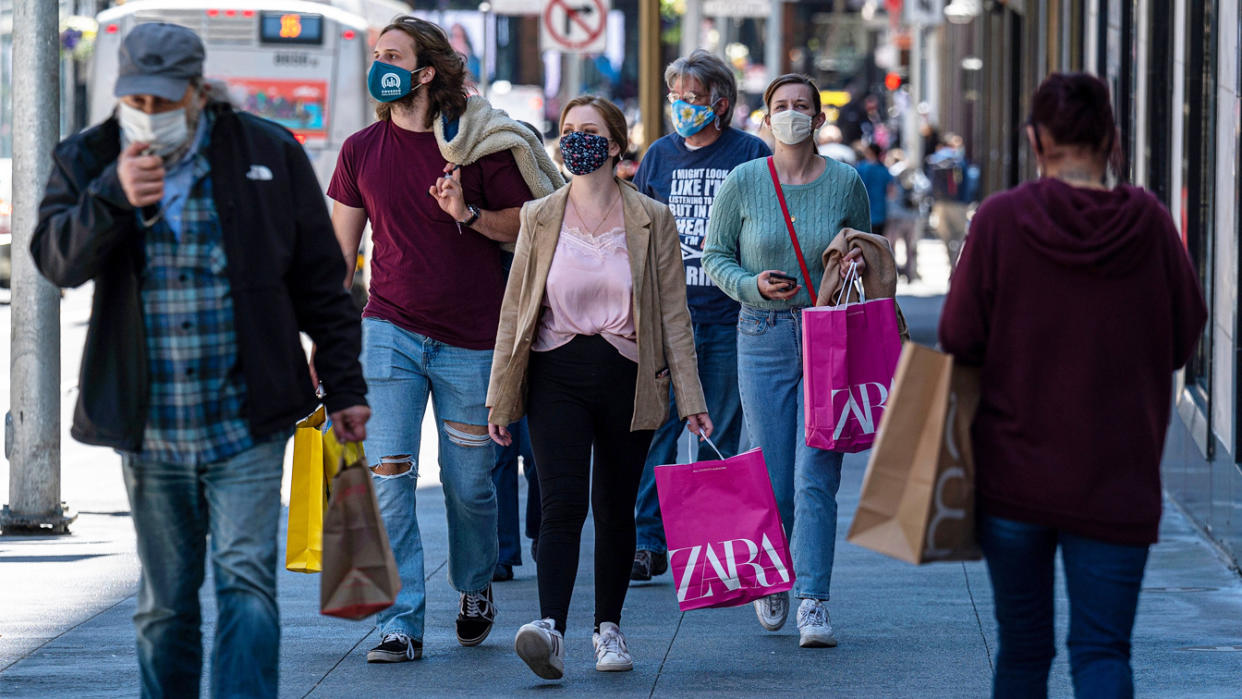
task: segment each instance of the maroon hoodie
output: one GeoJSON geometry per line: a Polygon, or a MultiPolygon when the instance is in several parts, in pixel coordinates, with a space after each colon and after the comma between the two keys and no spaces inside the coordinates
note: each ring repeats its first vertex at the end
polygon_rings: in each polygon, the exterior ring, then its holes
{"type": "Polygon", "coordinates": [[[1048,177],[986,199],[975,216],[939,322],[940,345],[963,363],[982,366],[981,402],[973,427],[979,509],[986,514],[1054,527],[1071,533],[1120,544],[1143,545],[1156,542],[1161,509],[1160,461],[1170,410],[1173,371],[1187,362],[1204,326],[1206,311],[1195,273],[1166,209],[1146,190],[1124,185],[1108,191],[1074,187],[1048,177]]]}

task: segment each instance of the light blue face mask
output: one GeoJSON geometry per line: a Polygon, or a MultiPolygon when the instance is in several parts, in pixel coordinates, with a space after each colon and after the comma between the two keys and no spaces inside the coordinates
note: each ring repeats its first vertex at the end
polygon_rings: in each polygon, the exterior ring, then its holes
{"type": "Polygon", "coordinates": [[[714,110],[715,103],[706,106],[694,105],[682,100],[678,100],[673,103],[671,108],[673,125],[678,134],[685,138],[689,138],[700,131],[717,116],[714,110]]]}
{"type": "Polygon", "coordinates": [[[376,60],[372,64],[368,76],[368,90],[372,97],[381,102],[390,102],[398,100],[413,92],[419,86],[413,84],[413,75],[427,67],[417,68],[412,71],[376,60]]]}

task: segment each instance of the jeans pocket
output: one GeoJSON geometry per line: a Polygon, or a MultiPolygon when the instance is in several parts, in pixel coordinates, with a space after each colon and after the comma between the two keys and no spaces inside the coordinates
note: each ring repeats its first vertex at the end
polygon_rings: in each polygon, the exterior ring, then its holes
{"type": "Polygon", "coordinates": [[[757,317],[743,313],[739,318],[737,328],[739,333],[750,336],[757,336],[762,335],[767,332],[769,326],[766,315],[757,317]]]}
{"type": "Polygon", "coordinates": [[[363,345],[361,360],[364,378],[369,380],[391,379],[397,375],[397,366],[400,353],[396,345],[398,338],[396,329],[386,322],[378,322],[364,319],[363,345]]]}

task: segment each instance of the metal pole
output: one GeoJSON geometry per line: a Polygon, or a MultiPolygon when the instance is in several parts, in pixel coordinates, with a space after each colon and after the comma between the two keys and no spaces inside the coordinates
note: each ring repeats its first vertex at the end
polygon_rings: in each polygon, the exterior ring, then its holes
{"type": "Polygon", "coordinates": [[[924,32],[922,24],[914,24],[908,28],[912,38],[909,65],[909,105],[907,110],[902,139],[908,163],[921,163],[923,156],[921,139],[918,107],[924,100],[924,32]]]}
{"type": "Polygon", "coordinates": [[[37,532],[66,533],[72,519],[60,500],[60,310],[59,290],[38,274],[29,251],[41,193],[51,167],[50,153],[58,141],[60,114],[58,3],[41,0],[17,0],[14,4],[13,24],[21,29],[13,34],[13,153],[11,403],[11,443],[7,451],[10,462],[9,502],[0,514],[0,527],[5,532],[37,532]]]}
{"type": "Polygon", "coordinates": [[[765,62],[768,69],[769,82],[782,74],[785,54],[783,26],[785,9],[784,0],[772,0],[772,11],[766,22],[765,55],[765,62]]]}
{"type": "Polygon", "coordinates": [[[643,151],[663,134],[664,124],[662,94],[663,87],[661,57],[659,0],[639,0],[639,100],[644,140],[643,151]]]}
{"type": "Polygon", "coordinates": [[[681,30],[681,45],[680,56],[687,56],[696,49],[700,47],[701,32],[703,19],[702,0],[685,0],[685,12],[682,19],[681,30]]]}
{"type": "Polygon", "coordinates": [[[490,35],[491,13],[491,3],[484,2],[479,5],[483,20],[483,44],[481,48],[480,74],[478,78],[478,87],[480,95],[487,99],[489,84],[489,61],[491,57],[491,51],[492,39],[490,35]]]}

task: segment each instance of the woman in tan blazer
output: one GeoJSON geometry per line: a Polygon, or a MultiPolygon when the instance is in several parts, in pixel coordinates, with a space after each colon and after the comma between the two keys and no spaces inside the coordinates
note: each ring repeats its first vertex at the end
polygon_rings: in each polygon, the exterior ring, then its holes
{"type": "Polygon", "coordinates": [[[613,167],[627,145],[625,118],[615,105],[598,97],[582,96],[568,102],[561,114],[561,150],[567,167],[575,176],[570,185],[522,207],[520,232],[501,314],[487,400],[491,436],[503,446],[511,440],[506,427],[526,413],[542,492],[542,517],[537,555],[541,618],[520,628],[514,643],[518,654],[540,678],[557,679],[563,675],[563,633],[578,566],[581,530],[590,504],[595,520],[596,668],[602,671],[631,670],[632,660],[618,626],[635,548],[634,504],[652,432],[665,421],[670,380],[679,410],[692,433],[709,436],[712,428],[699,382],[678,237],[670,210],[613,176],[613,167]]]}

